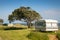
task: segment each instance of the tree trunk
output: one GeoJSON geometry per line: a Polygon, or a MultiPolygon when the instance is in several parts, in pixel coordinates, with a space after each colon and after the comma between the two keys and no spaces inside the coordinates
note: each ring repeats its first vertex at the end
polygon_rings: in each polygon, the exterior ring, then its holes
{"type": "Polygon", "coordinates": [[[29,29],[31,26],[31,21],[29,21],[27,23],[29,29]]]}

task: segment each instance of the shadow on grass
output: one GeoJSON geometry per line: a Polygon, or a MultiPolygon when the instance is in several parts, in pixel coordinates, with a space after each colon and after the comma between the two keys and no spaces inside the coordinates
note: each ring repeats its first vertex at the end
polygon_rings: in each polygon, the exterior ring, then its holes
{"type": "Polygon", "coordinates": [[[54,33],[54,31],[46,31],[36,30],[32,30],[32,32],[36,32],[47,33],[54,33]]]}
{"type": "Polygon", "coordinates": [[[4,28],[4,30],[20,30],[25,29],[27,28],[23,28],[11,27],[7,27],[9,28],[4,28]]]}
{"type": "Polygon", "coordinates": [[[39,32],[46,33],[53,33],[53,31],[41,31],[39,32]]]}

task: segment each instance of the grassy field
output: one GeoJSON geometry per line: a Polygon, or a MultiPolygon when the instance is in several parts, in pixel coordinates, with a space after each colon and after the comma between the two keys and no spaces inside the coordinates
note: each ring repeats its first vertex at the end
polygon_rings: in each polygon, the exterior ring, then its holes
{"type": "Polygon", "coordinates": [[[26,37],[30,32],[27,30],[0,30],[0,40],[2,39],[3,40],[28,40],[28,38],[26,37]]]}
{"type": "MultiPolygon", "coordinates": [[[[12,29],[9,27],[8,26],[2,26],[2,25],[0,25],[0,40],[28,40],[27,35],[31,32],[28,29],[24,29],[22,30],[22,29],[15,30],[16,29],[18,28],[12,27],[12,29]],[[5,29],[8,29],[8,30],[5,30],[5,29]],[[14,30],[12,30],[13,28],[14,30]],[[9,29],[10,28],[10,29],[9,29]],[[15,29],[14,28],[15,28],[15,29]],[[11,30],[10,29],[11,29],[11,30]]],[[[21,24],[20,26],[22,26],[21,24]]]]}
{"type": "Polygon", "coordinates": [[[33,32],[33,31],[29,29],[24,29],[26,30],[22,29],[24,30],[0,30],[0,40],[39,40],[40,39],[41,40],[43,37],[43,40],[47,38],[46,35],[48,34],[39,32],[33,32]]]}
{"type": "MultiPolygon", "coordinates": [[[[52,32],[42,32],[34,31],[34,29],[24,29],[14,30],[16,29],[12,30],[4,30],[4,28],[9,28],[6,26],[0,26],[0,40],[49,40],[48,36],[46,35],[51,34],[57,35],[56,34],[56,33],[52,32]]],[[[60,34],[60,31],[57,31],[58,34],[59,32],[60,34]]]]}

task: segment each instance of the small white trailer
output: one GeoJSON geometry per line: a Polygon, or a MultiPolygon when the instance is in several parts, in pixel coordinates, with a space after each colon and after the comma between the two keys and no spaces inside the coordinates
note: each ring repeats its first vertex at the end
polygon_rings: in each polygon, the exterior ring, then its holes
{"type": "Polygon", "coordinates": [[[56,20],[47,19],[43,20],[45,19],[41,19],[35,22],[35,29],[43,31],[57,31],[58,29],[58,24],[57,26],[58,21],[56,20]]]}

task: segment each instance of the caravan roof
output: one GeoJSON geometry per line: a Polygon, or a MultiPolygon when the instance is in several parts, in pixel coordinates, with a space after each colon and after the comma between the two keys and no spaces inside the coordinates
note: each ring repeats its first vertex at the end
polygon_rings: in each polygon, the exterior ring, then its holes
{"type": "Polygon", "coordinates": [[[45,20],[47,22],[59,22],[57,20],[49,19],[39,19],[41,20],[45,20]]]}

